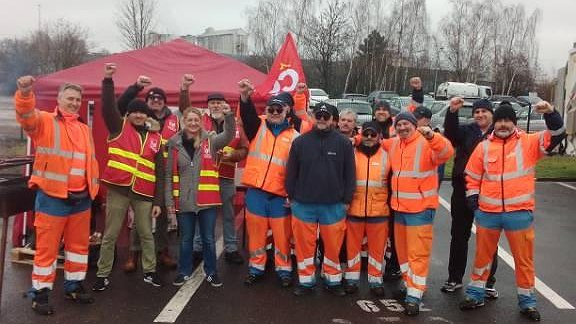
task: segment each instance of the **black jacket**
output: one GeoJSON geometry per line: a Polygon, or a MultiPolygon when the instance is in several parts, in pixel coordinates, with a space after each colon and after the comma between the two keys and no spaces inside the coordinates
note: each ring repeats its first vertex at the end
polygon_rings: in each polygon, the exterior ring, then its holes
{"type": "Polygon", "coordinates": [[[345,203],[350,203],[356,186],[355,163],[353,147],[349,139],[334,130],[325,132],[315,129],[295,139],[291,148],[286,173],[286,188],[289,198],[302,203],[320,203],[324,204],[345,203]]]}

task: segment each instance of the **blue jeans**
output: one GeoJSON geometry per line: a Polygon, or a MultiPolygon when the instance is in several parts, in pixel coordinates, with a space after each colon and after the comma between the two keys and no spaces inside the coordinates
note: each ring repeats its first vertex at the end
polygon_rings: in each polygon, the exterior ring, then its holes
{"type": "Polygon", "coordinates": [[[202,210],[197,213],[191,212],[183,212],[177,214],[178,224],[180,239],[179,243],[180,249],[178,265],[180,274],[188,276],[192,274],[193,254],[193,242],[196,224],[198,221],[201,238],[203,242],[203,248],[204,270],[207,276],[217,274],[216,263],[215,229],[216,219],[216,207],[206,209],[202,210]]]}

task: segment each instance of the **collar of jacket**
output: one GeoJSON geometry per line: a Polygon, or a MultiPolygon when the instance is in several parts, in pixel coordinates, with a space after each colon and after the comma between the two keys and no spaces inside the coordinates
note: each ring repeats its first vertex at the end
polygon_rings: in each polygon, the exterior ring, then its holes
{"type": "Polygon", "coordinates": [[[417,130],[415,130],[413,134],[409,137],[406,139],[404,139],[400,138],[400,141],[406,144],[408,144],[424,136],[417,130]]]}
{"type": "Polygon", "coordinates": [[[491,133],[488,137],[489,140],[491,141],[495,141],[495,142],[499,141],[501,142],[506,141],[513,138],[520,138],[522,131],[521,131],[516,127],[514,131],[510,136],[505,139],[500,138],[495,135],[494,130],[491,133]]]}

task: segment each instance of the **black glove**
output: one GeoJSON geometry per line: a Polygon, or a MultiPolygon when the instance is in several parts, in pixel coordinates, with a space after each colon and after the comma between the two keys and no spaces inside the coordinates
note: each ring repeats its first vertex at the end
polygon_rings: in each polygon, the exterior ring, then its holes
{"type": "Polygon", "coordinates": [[[479,195],[477,194],[476,194],[466,197],[466,201],[467,205],[468,208],[473,211],[477,209],[478,209],[479,204],[478,203],[479,195]]]}

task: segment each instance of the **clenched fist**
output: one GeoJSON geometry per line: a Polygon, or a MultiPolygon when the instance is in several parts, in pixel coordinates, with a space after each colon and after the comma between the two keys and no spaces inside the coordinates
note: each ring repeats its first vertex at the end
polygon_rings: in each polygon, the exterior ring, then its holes
{"type": "Polygon", "coordinates": [[[307,86],[306,84],[301,82],[302,83],[298,83],[296,87],[296,93],[299,94],[305,93],[306,89],[307,91],[307,86]]]}
{"type": "Polygon", "coordinates": [[[434,135],[434,131],[428,126],[421,126],[416,129],[428,140],[432,139],[434,135]]]}
{"type": "Polygon", "coordinates": [[[194,75],[190,74],[184,74],[182,78],[181,85],[181,90],[188,90],[191,85],[195,83],[195,79],[194,75]]]}
{"type": "Polygon", "coordinates": [[[228,114],[231,113],[231,107],[226,103],[222,103],[221,105],[222,111],[224,114],[228,114]]]}
{"type": "Polygon", "coordinates": [[[107,63],[105,64],[105,68],[104,75],[105,73],[105,78],[112,78],[113,74],[116,72],[117,68],[116,64],[114,63],[107,63]]]}
{"type": "Polygon", "coordinates": [[[552,113],[554,110],[554,108],[549,102],[545,101],[539,101],[534,107],[534,108],[537,112],[541,114],[545,114],[552,113]]]}
{"type": "Polygon", "coordinates": [[[24,95],[27,95],[31,91],[36,80],[33,76],[27,75],[28,76],[23,76],[17,79],[17,86],[18,90],[24,95]]]}
{"type": "Polygon", "coordinates": [[[254,91],[254,87],[252,83],[247,79],[243,79],[238,83],[240,92],[241,100],[243,101],[247,101],[254,91]]]}
{"type": "Polygon", "coordinates": [[[136,83],[138,87],[139,87],[143,88],[151,85],[152,83],[152,82],[150,77],[144,75],[140,75],[137,79],[136,83]]]}
{"type": "Polygon", "coordinates": [[[450,100],[450,112],[454,113],[455,112],[462,108],[464,101],[461,97],[455,97],[450,100]]]}
{"type": "Polygon", "coordinates": [[[420,78],[421,77],[412,77],[409,81],[410,86],[415,89],[418,90],[420,90],[422,87],[422,82],[420,78]]]}

